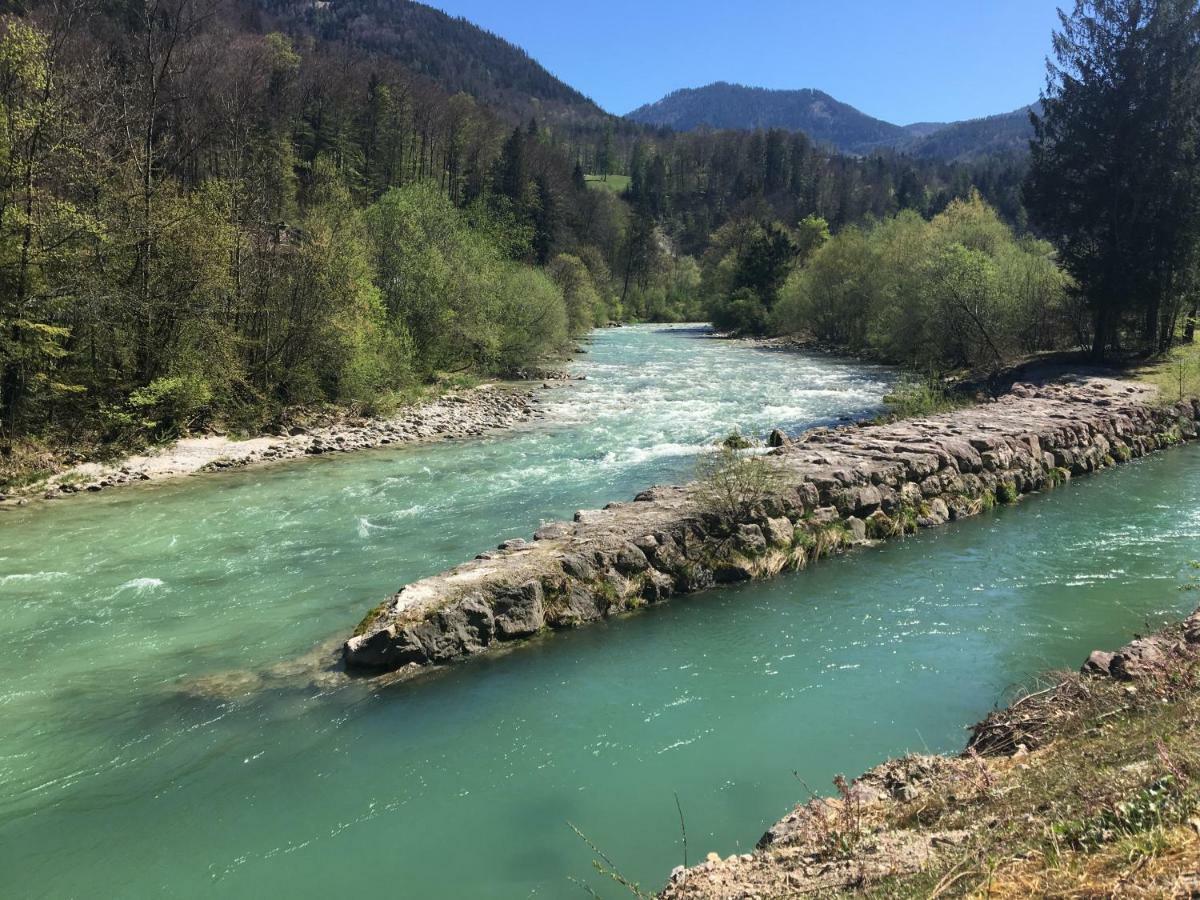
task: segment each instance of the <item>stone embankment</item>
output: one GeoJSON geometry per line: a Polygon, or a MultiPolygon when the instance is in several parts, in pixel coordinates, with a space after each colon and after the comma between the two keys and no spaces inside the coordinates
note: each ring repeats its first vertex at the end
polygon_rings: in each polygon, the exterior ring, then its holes
{"type": "MultiPolygon", "coordinates": [[[[675,868],[659,900],[742,900],[791,896],[867,894],[886,879],[897,896],[928,896],[966,874],[964,856],[974,853],[998,860],[1004,855],[987,841],[1004,830],[997,813],[1021,819],[1008,825],[1031,836],[1054,832],[1044,795],[1039,809],[1008,808],[1004,798],[1032,796],[1036,804],[1044,789],[1035,785],[1062,764],[1054,756],[1089,756],[1097,766],[1102,755],[1085,742],[1121,743],[1120,730],[1146,714],[1190,702],[1196,689],[1193,673],[1200,653],[1200,613],[1198,609],[1184,623],[1133,641],[1114,653],[1094,651],[1077,677],[1064,677],[1050,688],[1026,695],[974,726],[966,751],[959,756],[913,755],[887,761],[852,781],[837,777],[838,797],[816,797],[799,805],[762,835],[753,852],[726,856],[711,852],[700,865],[675,868]],[[928,870],[950,872],[946,877],[901,890],[902,880],[928,870]],[[1022,787],[1023,778],[1032,772],[1033,793],[1022,787]]],[[[1142,865],[1122,865],[1103,891],[1094,877],[1089,887],[1069,896],[1198,896],[1200,876],[1193,867],[1168,890],[1162,880],[1132,877],[1142,865]]],[[[1155,764],[1177,768],[1157,733],[1150,734],[1158,759],[1120,766],[1125,778],[1133,778],[1132,790],[1107,772],[1106,788],[1135,795],[1138,775],[1149,778],[1155,764]]],[[[1031,888],[1028,876],[1019,895],[983,871],[973,880],[996,888],[994,896],[1065,896],[1031,888]]],[[[1059,858],[1046,864],[1060,868],[1079,887],[1085,866],[1068,861],[1070,847],[1063,841],[1059,858]]],[[[967,882],[960,886],[966,896],[982,896],[967,882]]],[[[1042,856],[1027,850],[1028,859],[1042,856]]]]}
{"type": "MultiPolygon", "coordinates": [[[[318,426],[289,428],[288,433],[240,440],[214,435],[182,439],[153,453],[131,457],[116,463],[84,463],[59,473],[37,488],[44,499],[57,499],[80,492],[96,492],[116,486],[293,459],[414,442],[466,438],[529,421],[542,415],[537,411],[532,391],[493,385],[452,393],[386,418],[342,419],[318,426]]],[[[0,503],[27,503],[25,495],[0,496],[0,503]]]]}
{"type": "Polygon", "coordinates": [[[573,521],[546,525],[530,541],[514,539],[448,572],[410,584],[372,611],[342,648],[346,665],[357,669],[418,671],[532,636],[548,628],[574,626],[721,583],[767,577],[851,546],[945,523],[1062,483],[1072,476],[1114,465],[1196,436],[1200,403],[1160,404],[1151,389],[1117,380],[1094,378],[1041,386],[1017,385],[1002,399],[953,412],[891,424],[819,429],[776,448],[764,459],[772,477],[751,503],[713,506],[711,490],[695,485],[653,488],[630,501],[576,514],[573,521]]]}

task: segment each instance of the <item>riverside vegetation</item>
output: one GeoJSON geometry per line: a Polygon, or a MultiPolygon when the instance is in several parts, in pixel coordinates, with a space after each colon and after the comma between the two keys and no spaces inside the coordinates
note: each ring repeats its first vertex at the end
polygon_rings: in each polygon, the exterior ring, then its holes
{"type": "Polygon", "coordinates": [[[385,412],[454,380],[501,375],[560,356],[575,336],[613,319],[697,319],[701,270],[693,257],[709,233],[758,194],[783,190],[799,205],[840,225],[895,205],[887,186],[905,171],[909,205],[935,210],[979,182],[968,168],[896,160],[894,179],[873,166],[775,133],[768,167],[760,172],[753,156],[763,138],[732,134],[686,140],[707,159],[702,171],[666,163],[684,144],[607,116],[509,45],[417,3],[374,13],[377,30],[347,30],[352,9],[318,10],[250,0],[160,0],[118,7],[86,0],[34,2],[0,16],[0,486],[37,478],[65,464],[212,427],[253,434],[303,409],[331,405],[359,413],[385,412]],[[478,74],[473,52],[514,84],[504,88],[478,74]],[[531,102],[514,101],[516,84],[531,102]]]}
{"type": "Polygon", "coordinates": [[[715,233],[706,255],[704,287],[714,322],[739,333],[808,333],[844,348],[890,360],[924,371],[1003,366],[1017,357],[1060,348],[1087,346],[1097,360],[1135,350],[1147,355],[1168,352],[1178,340],[1193,341],[1197,311],[1197,262],[1200,252],[1200,12],[1187,2],[1080,2],[1062,15],[1039,112],[1032,113],[1034,136],[1019,217],[1001,216],[978,195],[957,199],[928,219],[908,211],[880,215],[864,226],[830,229],[825,219],[809,217],[794,225],[781,220],[742,218],[715,233]]]}
{"type": "MultiPolygon", "coordinates": [[[[72,0],[29,3],[0,20],[0,484],[39,477],[66,463],[212,427],[254,433],[301,409],[331,404],[355,412],[384,412],[455,379],[500,375],[553,358],[590,326],[620,319],[682,320],[706,315],[734,330],[819,330],[849,349],[862,346],[909,365],[975,364],[1007,353],[1085,340],[1079,301],[1043,243],[1029,236],[1020,194],[1025,158],[999,155],[952,164],[881,151],[868,158],[845,156],[783,130],[674,135],[606,115],[505,42],[416,3],[370,13],[239,0],[160,0],[124,7],[72,0]],[[883,264],[890,284],[872,282],[865,269],[883,264]],[[470,60],[488,58],[486,77],[470,60]]],[[[1168,273],[1182,272],[1184,253],[1174,251],[1168,273]]],[[[1162,303],[1164,329],[1179,303],[1162,303]]]]}

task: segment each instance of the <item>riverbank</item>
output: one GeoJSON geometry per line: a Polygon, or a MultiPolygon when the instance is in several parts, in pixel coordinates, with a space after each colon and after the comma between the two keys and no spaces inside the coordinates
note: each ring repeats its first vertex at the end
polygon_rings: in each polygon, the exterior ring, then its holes
{"type": "Polygon", "coordinates": [[[339,414],[311,426],[290,428],[288,433],[240,439],[216,434],[184,438],[150,451],[109,462],[88,462],[71,466],[35,484],[0,493],[0,505],[25,505],[32,499],[58,500],[79,493],[93,493],[119,486],[286,461],[304,457],[420,442],[468,438],[538,419],[536,393],[523,384],[495,383],[452,392],[387,417],[363,419],[339,414]]]}
{"type": "Polygon", "coordinates": [[[407,585],[368,614],[342,648],[350,668],[391,671],[446,663],[551,629],[579,625],[713,585],[769,577],[855,545],[939,525],[1062,483],[1070,477],[1111,466],[1196,436],[1200,402],[1159,403],[1154,388],[1121,380],[1089,378],[1042,386],[1018,385],[1002,399],[943,414],[888,424],[818,429],[773,450],[756,485],[739,484],[736,471],[714,486],[695,483],[644,490],[635,500],[577,512],[573,521],[547,524],[529,540],[514,538],[445,573],[407,585]]]}
{"type": "Polygon", "coordinates": [[[1094,651],[1077,674],[1061,674],[975,725],[966,750],[958,756],[909,756],[888,761],[851,782],[837,776],[835,797],[812,797],[767,830],[752,852],[722,857],[712,852],[699,866],[675,868],[660,900],[689,900],[820,895],[900,898],[974,896],[1195,897],[1200,889],[1200,609],[1183,623],[1135,640],[1115,653],[1094,651]]]}

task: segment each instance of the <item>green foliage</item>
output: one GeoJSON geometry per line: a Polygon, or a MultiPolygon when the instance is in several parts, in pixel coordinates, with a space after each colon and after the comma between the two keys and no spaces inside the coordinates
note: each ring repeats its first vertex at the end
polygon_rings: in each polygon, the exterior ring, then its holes
{"type": "Polygon", "coordinates": [[[576,337],[608,319],[607,310],[590,272],[580,258],[574,255],[560,254],[547,266],[547,273],[562,292],[566,310],[568,333],[576,337]]]}
{"type": "Polygon", "coordinates": [[[977,194],[966,200],[956,201],[928,223],[913,213],[903,213],[864,229],[849,228],[831,239],[788,278],[772,318],[772,330],[782,333],[808,332],[822,339],[929,372],[958,366],[997,367],[1017,354],[1059,345],[1070,338],[1066,279],[1056,267],[1048,244],[1018,238],[977,194]]]}
{"type": "MultiPolygon", "coordinates": [[[[116,6],[87,18],[49,9],[37,22],[0,17],[0,452],[0,479],[19,474],[6,460],[35,456],[21,448],[69,443],[85,448],[177,433],[214,420],[244,431],[260,428],[288,406],[333,403],[368,412],[385,411],[451,372],[462,377],[508,372],[565,351],[569,336],[622,314],[611,283],[629,218],[622,201],[573,177],[568,152],[536,124],[513,131],[466,94],[445,94],[382,56],[363,66],[363,50],[247,30],[234,9],[204,10],[185,0],[167,17],[137,15],[115,22],[116,6]]],[[[694,281],[695,264],[681,256],[659,270],[655,221],[643,217],[641,255],[630,279],[636,290],[662,288],[653,311],[678,312],[694,281]]]]}
{"type": "Polygon", "coordinates": [[[704,318],[698,298],[701,280],[699,267],[691,256],[659,256],[656,261],[655,267],[642,284],[634,286],[627,299],[628,309],[636,318],[651,321],[673,322],[694,321],[704,318]]]}
{"type": "Polygon", "coordinates": [[[1019,498],[1019,492],[1015,483],[1011,481],[1006,480],[998,483],[994,493],[996,502],[1006,505],[1015,503],[1019,498]]]}
{"type": "Polygon", "coordinates": [[[1157,358],[1138,374],[1140,379],[1154,385],[1158,390],[1160,400],[1166,403],[1174,403],[1187,398],[1200,397],[1200,344],[1192,342],[1185,342],[1157,358]]]}
{"type": "Polygon", "coordinates": [[[810,215],[801,221],[797,229],[790,229],[778,221],[734,220],[715,232],[705,255],[703,282],[711,322],[720,330],[740,335],[765,333],[768,329],[771,311],[790,272],[805,261],[829,239],[829,227],[825,219],[810,215]]]}
{"type": "Polygon", "coordinates": [[[129,397],[129,406],[145,420],[144,426],[160,434],[186,431],[196,419],[206,412],[212,399],[212,392],[206,381],[190,376],[169,376],[156,379],[146,386],[135,390],[129,397]]]}
{"type": "Polygon", "coordinates": [[[737,335],[761,335],[767,331],[767,312],[757,294],[748,287],[738,288],[727,300],[718,301],[710,310],[711,322],[717,330],[737,335]]]}
{"type": "Polygon", "coordinates": [[[741,434],[740,432],[735,430],[725,437],[720,443],[721,446],[732,451],[736,451],[748,449],[753,446],[752,442],[741,434]]]}
{"type": "Polygon", "coordinates": [[[496,298],[495,317],[491,324],[493,337],[485,362],[492,371],[511,372],[528,362],[541,359],[548,355],[563,352],[567,348],[568,320],[562,292],[543,271],[511,263],[501,274],[496,298]]]}
{"type": "Polygon", "coordinates": [[[1062,467],[1054,467],[1047,472],[1046,481],[1046,486],[1051,489],[1062,485],[1070,480],[1071,474],[1069,470],[1062,467]]]}
{"type": "Polygon", "coordinates": [[[750,512],[769,496],[777,486],[777,475],[765,458],[757,455],[746,455],[728,444],[722,444],[713,452],[703,455],[697,462],[693,499],[701,509],[716,516],[722,525],[731,528],[745,521],[750,512]]]}
{"type": "Polygon", "coordinates": [[[1191,571],[1186,581],[1179,588],[1184,591],[1200,591],[1200,561],[1193,560],[1189,562],[1189,567],[1191,571]]]}
{"type": "Polygon", "coordinates": [[[1090,336],[1093,353],[1098,356],[1133,339],[1150,352],[1163,351],[1173,342],[1181,317],[1197,313],[1197,261],[1200,257],[1200,122],[1194,113],[1200,100],[1200,9],[1193,3],[1132,0],[1077,0],[1071,14],[1061,14],[1040,115],[1035,118],[1035,136],[1024,197],[1033,221],[1056,239],[1063,264],[1076,280],[1090,308],[1090,336]]]}
{"type": "Polygon", "coordinates": [[[879,511],[867,518],[865,522],[867,537],[873,540],[883,540],[903,534],[903,528],[900,522],[879,511]]]}

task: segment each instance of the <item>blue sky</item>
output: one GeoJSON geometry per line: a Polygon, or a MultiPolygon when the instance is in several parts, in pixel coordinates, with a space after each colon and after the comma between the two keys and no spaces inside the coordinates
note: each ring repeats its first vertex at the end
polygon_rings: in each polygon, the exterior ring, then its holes
{"type": "Polygon", "coordinates": [[[461,15],[521,46],[556,75],[614,113],[625,113],[674,89],[723,80],[774,88],[819,88],[873,116],[901,124],[969,118],[1012,110],[1036,99],[1044,80],[1044,63],[1056,17],[1054,0],[859,0],[855,3],[806,0],[611,0],[601,3],[570,3],[559,0],[425,0],[454,15],[461,15]]]}

